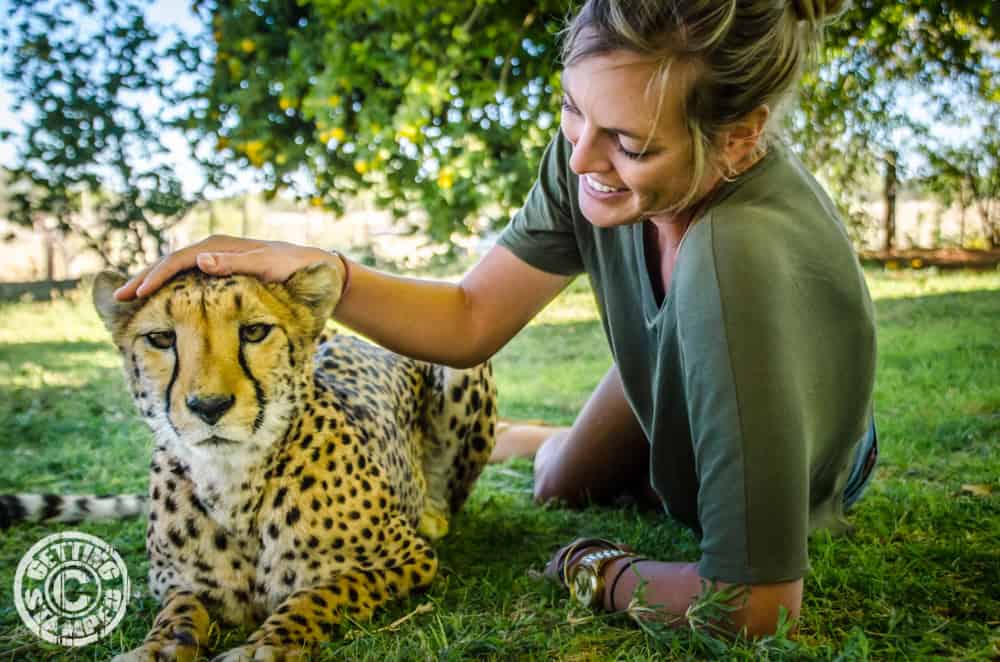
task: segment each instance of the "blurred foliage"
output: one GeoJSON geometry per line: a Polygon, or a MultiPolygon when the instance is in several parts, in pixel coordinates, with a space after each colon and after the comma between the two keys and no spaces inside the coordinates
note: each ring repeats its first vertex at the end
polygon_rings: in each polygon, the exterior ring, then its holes
{"type": "MultiPolygon", "coordinates": [[[[193,7],[206,29],[200,34],[177,37],[159,52],[135,0],[71,0],[61,3],[19,0],[10,9],[18,24],[5,33],[5,50],[13,56],[3,73],[14,85],[17,104],[34,108],[15,175],[34,186],[19,195],[17,219],[26,223],[34,211],[46,210],[69,227],[79,209],[77,191],[84,186],[98,193],[109,228],[134,235],[132,245],[158,234],[185,206],[177,180],[150,155],[162,151],[157,131],[164,122],[183,130],[210,186],[218,188],[236,173],[254,169],[271,195],[284,188],[313,205],[338,212],[362,190],[401,221],[439,241],[501,225],[523,201],[535,177],[539,159],[558,122],[559,94],[558,32],[579,3],[572,0],[250,0],[195,0],[193,7]],[[158,93],[169,108],[181,110],[171,121],[141,115],[141,92],[158,93]],[[74,31],[75,15],[83,14],[96,29],[74,31]]],[[[786,123],[790,138],[808,165],[823,176],[847,212],[870,188],[885,153],[925,154],[926,173],[901,172],[902,178],[932,178],[947,147],[975,153],[977,144],[934,132],[942,126],[975,131],[1000,103],[1000,6],[993,0],[857,0],[827,31],[818,67],[808,73],[786,123]]]]}
{"type": "MultiPolygon", "coordinates": [[[[822,175],[843,203],[857,197],[859,185],[874,172],[882,172],[884,156],[892,152],[929,154],[955,144],[954,131],[943,137],[934,131],[948,126],[960,131],[982,126],[982,116],[995,115],[1000,102],[1000,5],[994,0],[853,0],[844,14],[826,29],[818,66],[804,76],[796,110],[789,115],[789,128],[807,164],[822,175]]],[[[960,149],[979,150],[978,146],[971,142],[960,149]]],[[[905,179],[919,174],[905,171],[899,174],[905,179]]]]}
{"type": "Polygon", "coordinates": [[[8,5],[6,21],[0,29],[0,46],[3,56],[0,72],[10,85],[15,111],[23,120],[23,132],[0,136],[16,142],[16,163],[8,172],[6,215],[16,224],[77,235],[108,264],[126,269],[164,251],[164,231],[178,220],[191,203],[183,196],[180,181],[166,162],[162,134],[165,121],[158,113],[172,81],[162,64],[172,56],[157,44],[160,37],[146,25],[142,3],[132,0],[14,0],[8,5]]]}
{"type": "Polygon", "coordinates": [[[364,1],[265,1],[199,3],[201,14],[211,22],[215,65],[210,80],[200,91],[209,103],[197,116],[202,126],[218,135],[216,148],[260,169],[271,188],[292,187],[312,204],[339,210],[361,188],[373,191],[376,203],[401,219],[419,211],[424,229],[434,240],[447,240],[453,231],[470,232],[481,214],[498,223],[523,201],[555,122],[558,70],[555,65],[555,35],[568,9],[564,1],[364,1]]]}
{"type": "MultiPolygon", "coordinates": [[[[445,240],[453,231],[470,231],[479,213],[500,224],[521,204],[533,180],[539,156],[555,125],[559,87],[556,34],[574,7],[567,2],[521,0],[513,2],[302,0],[257,0],[253,2],[205,2],[198,5],[217,43],[214,72],[202,92],[209,103],[200,124],[217,135],[217,147],[262,170],[271,187],[291,186],[318,205],[339,209],[343,200],[362,187],[375,190],[377,202],[402,217],[416,210],[427,212],[431,237],[445,240]]],[[[879,159],[905,135],[924,144],[933,124],[969,122],[968,110],[1000,101],[997,78],[1000,13],[994,0],[859,0],[827,30],[819,68],[805,77],[797,109],[787,116],[788,130],[808,164],[822,173],[843,201],[879,166],[879,159]]]]}
{"type": "Polygon", "coordinates": [[[924,189],[947,205],[957,204],[963,212],[970,207],[975,209],[978,215],[986,248],[1000,248],[1000,103],[985,123],[984,130],[976,135],[973,141],[963,144],[940,146],[925,149],[925,156],[929,164],[928,171],[920,181],[924,189]]]}

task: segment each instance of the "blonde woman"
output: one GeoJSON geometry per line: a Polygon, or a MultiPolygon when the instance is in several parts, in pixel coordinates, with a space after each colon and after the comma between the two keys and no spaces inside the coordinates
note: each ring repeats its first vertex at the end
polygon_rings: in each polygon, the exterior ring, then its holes
{"type": "Polygon", "coordinates": [[[336,319],[402,355],[459,366],[474,365],[492,356],[578,274],[589,275],[615,362],[570,429],[512,426],[499,435],[495,458],[534,454],[535,498],[575,504],[635,491],[648,495],[700,537],[701,559],[693,563],[639,557],[613,543],[597,538],[574,541],[555,554],[547,569],[583,603],[611,610],[624,610],[642,578],[647,602],[679,616],[700,592],[702,580],[747,588],[729,626],[756,635],[774,631],[780,606],[797,618],[808,566],[807,537],[814,528],[842,528],[844,510],[857,499],[870,478],[878,450],[871,411],[876,349],[872,303],[842,224],[823,189],[771,132],[778,110],[791,93],[823,23],[838,13],[843,0],[588,0],[563,33],[563,110],[560,128],[544,155],[537,182],[494,248],[457,284],[398,278],[315,248],[216,236],[168,256],[121,288],[119,299],[148,295],[179,270],[196,266],[209,274],[248,273],[280,281],[299,268],[324,259],[342,270],[347,286],[335,312],[336,319]]]}

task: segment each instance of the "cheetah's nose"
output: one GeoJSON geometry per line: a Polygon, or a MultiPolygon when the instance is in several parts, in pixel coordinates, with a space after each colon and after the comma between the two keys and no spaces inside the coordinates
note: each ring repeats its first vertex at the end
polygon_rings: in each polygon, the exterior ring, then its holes
{"type": "Polygon", "coordinates": [[[189,409],[202,420],[208,424],[213,425],[231,408],[235,401],[235,396],[231,394],[229,395],[191,395],[187,397],[186,404],[189,409]]]}

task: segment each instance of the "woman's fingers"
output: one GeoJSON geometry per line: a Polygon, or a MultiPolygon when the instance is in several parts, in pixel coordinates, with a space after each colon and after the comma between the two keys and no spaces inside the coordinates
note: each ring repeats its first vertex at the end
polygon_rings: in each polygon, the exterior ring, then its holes
{"type": "Polygon", "coordinates": [[[152,267],[146,267],[138,273],[130,278],[127,282],[114,292],[114,297],[120,301],[125,301],[133,299],[136,295],[136,291],[143,282],[147,274],[151,271],[152,267]]]}
{"type": "Polygon", "coordinates": [[[144,269],[134,276],[114,293],[115,298],[121,301],[125,301],[137,297],[144,297],[153,293],[172,276],[179,271],[195,266],[195,259],[200,246],[201,242],[175,252],[162,258],[152,265],[144,269]]]}
{"type": "Polygon", "coordinates": [[[210,237],[168,255],[151,266],[141,271],[115,292],[116,299],[124,301],[137,297],[144,297],[153,293],[174,275],[180,271],[198,266],[198,256],[203,253],[244,251],[257,249],[264,245],[264,242],[220,235],[210,237]]]}
{"type": "Polygon", "coordinates": [[[199,253],[196,257],[196,263],[199,269],[208,274],[219,276],[224,276],[236,273],[256,276],[264,281],[275,280],[284,280],[282,269],[288,261],[288,255],[283,255],[272,247],[264,247],[251,250],[238,252],[207,252],[199,253]]]}
{"type": "Polygon", "coordinates": [[[195,259],[197,254],[191,251],[194,246],[173,253],[157,262],[146,274],[135,290],[135,296],[140,297],[148,296],[154,292],[175,274],[178,272],[195,266],[195,259]]]}
{"type": "Polygon", "coordinates": [[[166,256],[153,265],[139,272],[114,293],[117,300],[124,301],[137,297],[149,296],[180,271],[196,267],[207,274],[218,276],[233,274],[253,275],[265,281],[283,281],[298,269],[317,262],[330,259],[330,253],[314,248],[300,246],[286,242],[253,240],[224,236],[213,236],[166,256]]]}

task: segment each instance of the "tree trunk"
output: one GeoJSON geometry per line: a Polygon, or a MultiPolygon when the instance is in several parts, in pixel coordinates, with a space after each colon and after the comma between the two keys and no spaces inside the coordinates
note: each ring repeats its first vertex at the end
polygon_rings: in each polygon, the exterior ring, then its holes
{"type": "Polygon", "coordinates": [[[243,199],[242,212],[242,219],[241,236],[246,237],[249,235],[250,229],[249,196],[249,194],[245,194],[243,199]]]}
{"type": "Polygon", "coordinates": [[[51,231],[46,229],[43,236],[45,254],[46,276],[46,280],[51,281],[55,280],[54,265],[54,242],[51,231]]]}
{"type": "Polygon", "coordinates": [[[893,150],[886,154],[886,166],[884,182],[884,200],[885,204],[884,231],[885,236],[884,251],[889,254],[894,249],[896,229],[896,200],[898,184],[896,167],[898,154],[893,150]]]}
{"type": "Polygon", "coordinates": [[[965,244],[967,213],[969,204],[967,192],[967,183],[964,179],[960,184],[959,198],[960,212],[959,243],[959,248],[964,248],[965,244]]]}
{"type": "Polygon", "coordinates": [[[966,216],[967,208],[963,205],[961,208],[960,221],[959,236],[959,240],[958,242],[959,248],[964,248],[965,243],[966,221],[966,216]]]}
{"type": "Polygon", "coordinates": [[[52,230],[49,228],[45,218],[41,216],[34,216],[33,221],[34,229],[37,236],[41,237],[42,247],[42,260],[44,264],[44,279],[50,281],[54,280],[54,243],[52,235],[52,230]]]}
{"type": "Polygon", "coordinates": [[[995,214],[992,213],[994,203],[990,201],[981,201],[978,206],[984,232],[987,248],[991,250],[1000,247],[1000,219],[995,218],[995,214]]]}
{"type": "Polygon", "coordinates": [[[1000,247],[1000,220],[996,216],[995,211],[997,203],[997,196],[1000,192],[1000,180],[994,177],[990,177],[983,187],[979,185],[976,179],[970,176],[967,181],[971,190],[973,200],[979,212],[983,227],[986,248],[991,250],[1000,247]]]}

